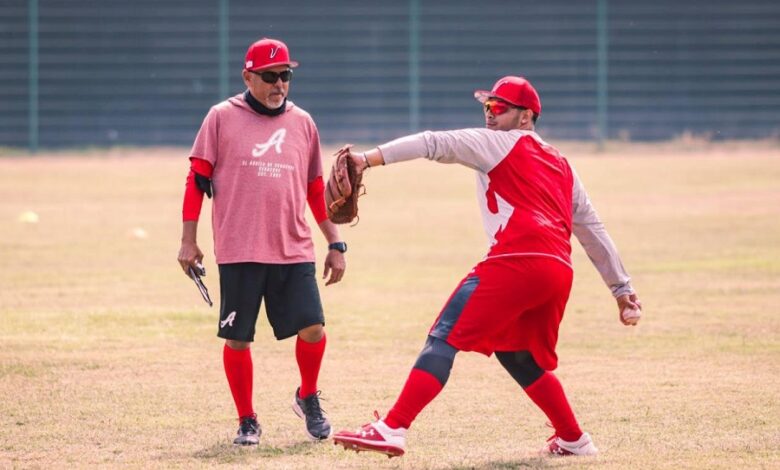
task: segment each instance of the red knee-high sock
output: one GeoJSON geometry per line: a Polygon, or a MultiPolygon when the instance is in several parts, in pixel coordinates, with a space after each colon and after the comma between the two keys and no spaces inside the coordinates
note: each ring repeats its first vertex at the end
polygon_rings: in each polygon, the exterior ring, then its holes
{"type": "Polygon", "coordinates": [[[253,366],[250,348],[239,350],[233,349],[225,344],[223,351],[223,363],[225,372],[237,410],[239,418],[252,415],[254,414],[252,399],[253,377],[253,366]]]}
{"type": "Polygon", "coordinates": [[[428,372],[414,368],[411,372],[397,401],[384,420],[387,425],[392,428],[404,427],[408,429],[418,414],[439,394],[443,387],[437,378],[428,372]]]}
{"type": "Polygon", "coordinates": [[[299,394],[299,398],[303,398],[317,392],[317,382],[326,344],[326,337],[324,332],[322,338],[317,343],[308,343],[304,341],[298,336],[296,346],[296,359],[298,364],[301,377],[301,384],[299,394]]]}
{"type": "Polygon", "coordinates": [[[527,394],[532,400],[546,415],[555,429],[557,436],[567,441],[575,441],[581,437],[582,433],[569,403],[565,395],[562,385],[554,374],[550,372],[545,372],[541,377],[528,387],[524,389],[527,394]]]}

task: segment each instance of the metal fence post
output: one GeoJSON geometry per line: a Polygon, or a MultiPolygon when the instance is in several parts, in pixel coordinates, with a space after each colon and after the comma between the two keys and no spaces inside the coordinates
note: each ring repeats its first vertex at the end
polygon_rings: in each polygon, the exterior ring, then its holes
{"type": "Polygon", "coordinates": [[[220,0],[219,5],[219,59],[219,101],[223,100],[227,98],[229,93],[229,0],[220,0]]]}
{"type": "Polygon", "coordinates": [[[419,0],[409,0],[409,7],[409,98],[409,124],[411,132],[417,132],[420,126],[419,103],[420,86],[419,73],[419,0]]]}
{"type": "Polygon", "coordinates": [[[608,62],[608,21],[607,0],[597,0],[597,115],[598,137],[598,145],[599,149],[603,149],[605,141],[608,137],[608,62]]]}
{"type": "Polygon", "coordinates": [[[28,0],[28,38],[29,48],[28,71],[28,91],[29,95],[28,108],[28,146],[31,153],[37,152],[39,145],[39,84],[38,73],[39,61],[38,54],[39,50],[38,35],[38,23],[39,17],[38,4],[38,0],[28,0]]]}

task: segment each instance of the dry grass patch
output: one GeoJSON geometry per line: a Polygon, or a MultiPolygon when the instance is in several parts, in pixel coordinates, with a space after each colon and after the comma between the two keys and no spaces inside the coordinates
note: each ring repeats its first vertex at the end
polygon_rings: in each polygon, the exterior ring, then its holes
{"type": "MultiPolygon", "coordinates": [[[[221,343],[215,336],[217,310],[207,308],[175,262],[180,232],[181,198],[186,168],[185,149],[92,151],[0,159],[0,255],[5,269],[0,270],[0,467],[103,467],[408,468],[457,469],[563,468],[635,469],[676,468],[772,468],[780,461],[780,314],[780,152],[776,144],[684,142],[685,146],[611,144],[605,153],[594,153],[589,145],[563,144],[618,245],[646,307],[642,325],[629,330],[618,323],[613,300],[575,242],[575,286],[561,333],[559,372],[581,422],[603,452],[596,459],[539,459],[534,452],[549,434],[545,419],[494,360],[471,354],[459,354],[448,386],[415,424],[409,436],[409,454],[401,459],[345,452],[329,443],[309,444],[289,406],[298,380],[292,341],[274,342],[267,323],[262,319],[255,347],[256,404],[264,432],[259,449],[235,449],[229,444],[236,427],[230,395],[221,368],[221,343]],[[31,210],[41,216],[37,224],[19,223],[18,215],[31,210]],[[132,235],[136,228],[145,230],[146,239],[132,235]]],[[[474,196],[473,175],[463,168],[414,162],[369,171],[359,226],[341,229],[350,246],[347,277],[341,285],[323,288],[329,343],[321,381],[326,408],[336,428],[353,428],[391,407],[423,342],[428,327],[455,284],[486,251],[474,196]]],[[[219,296],[207,215],[201,225],[200,241],[206,255],[207,285],[219,296]]],[[[315,238],[321,260],[324,240],[315,238]]]]}

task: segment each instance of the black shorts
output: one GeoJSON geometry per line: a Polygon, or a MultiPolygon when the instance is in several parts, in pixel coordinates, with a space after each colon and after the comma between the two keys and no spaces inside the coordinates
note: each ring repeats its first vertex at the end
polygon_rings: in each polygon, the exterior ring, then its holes
{"type": "Polygon", "coordinates": [[[266,300],[266,311],[269,322],[273,329],[275,337],[280,340],[296,335],[299,330],[317,324],[324,324],[324,316],[316,280],[315,266],[313,262],[285,264],[239,263],[219,265],[221,298],[218,336],[225,339],[249,342],[253,341],[257,319],[263,298],[266,300]]]}

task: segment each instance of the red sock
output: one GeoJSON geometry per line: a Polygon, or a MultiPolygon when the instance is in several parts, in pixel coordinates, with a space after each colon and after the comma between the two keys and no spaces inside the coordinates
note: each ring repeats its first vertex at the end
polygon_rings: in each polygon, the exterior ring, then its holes
{"type": "Polygon", "coordinates": [[[436,377],[428,372],[414,368],[411,372],[398,399],[393,407],[385,417],[384,421],[389,427],[394,428],[402,427],[408,429],[415,418],[440,392],[443,388],[443,386],[436,377]]]}
{"type": "Polygon", "coordinates": [[[226,375],[237,410],[239,418],[252,415],[254,414],[252,399],[253,377],[253,366],[250,348],[240,350],[232,349],[226,343],[223,352],[223,363],[226,375]]]}
{"type": "Polygon", "coordinates": [[[550,372],[545,372],[540,378],[524,390],[532,400],[546,415],[555,429],[557,436],[566,441],[576,441],[581,437],[582,432],[579,426],[565,394],[561,384],[555,375],[550,372]]]}
{"type": "Polygon", "coordinates": [[[301,377],[301,384],[299,394],[299,398],[303,398],[317,392],[317,382],[326,344],[326,337],[323,331],[323,337],[317,343],[308,343],[304,341],[298,336],[296,346],[296,359],[298,364],[301,377]]]}

